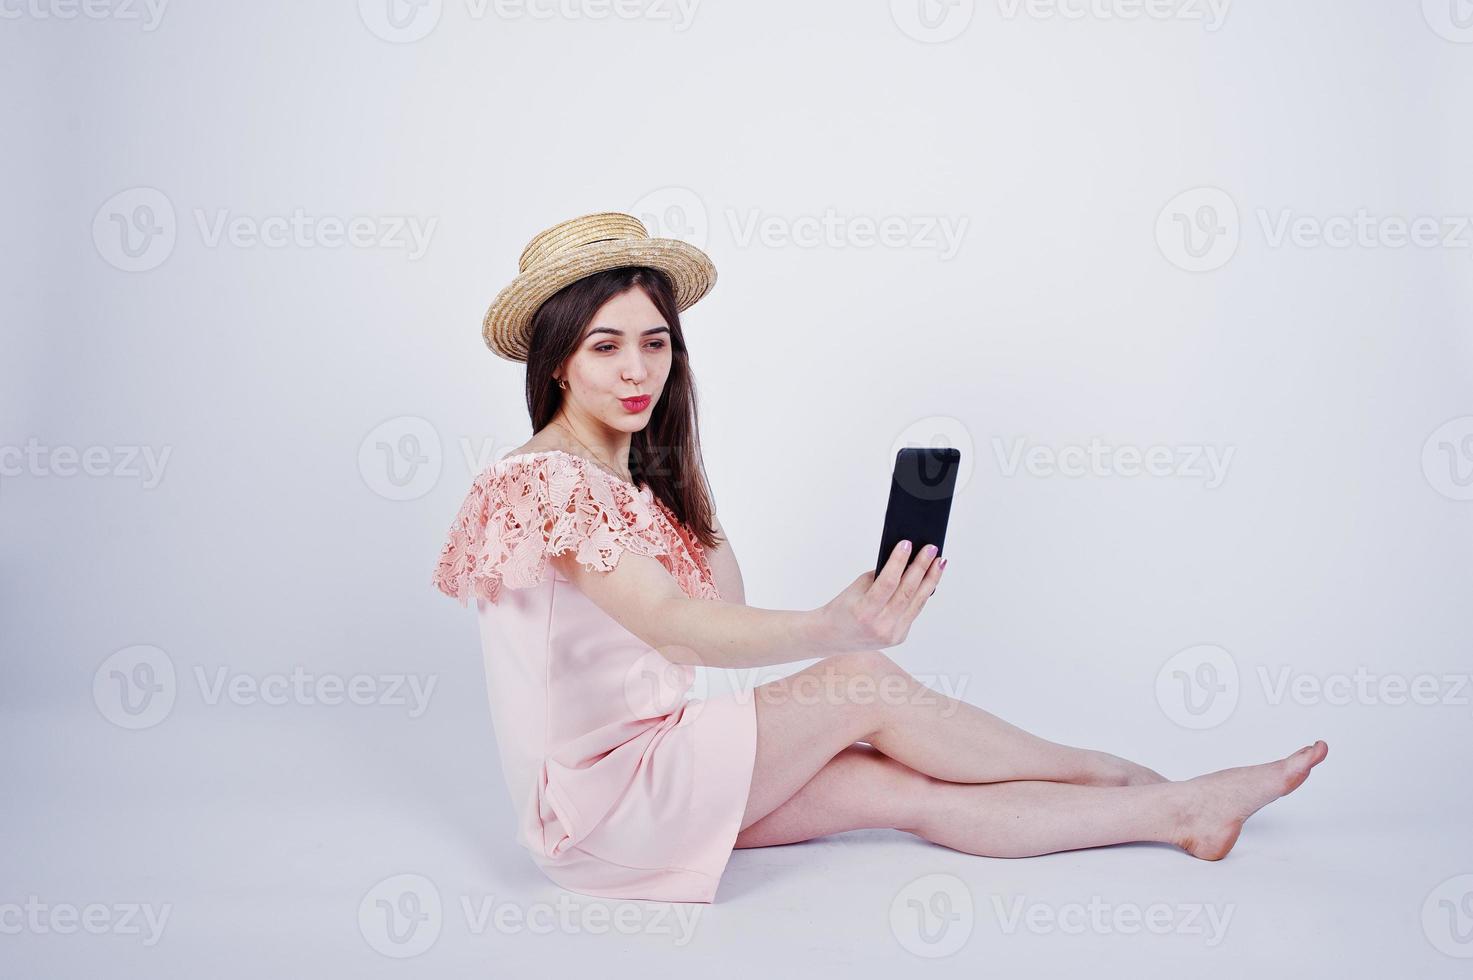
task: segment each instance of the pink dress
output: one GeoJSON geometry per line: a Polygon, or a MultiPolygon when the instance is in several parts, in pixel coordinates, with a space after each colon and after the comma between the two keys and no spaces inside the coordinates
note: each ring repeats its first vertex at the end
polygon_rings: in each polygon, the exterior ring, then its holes
{"type": "Polygon", "coordinates": [[[435,586],[463,604],[474,597],[496,740],[505,778],[518,814],[517,840],[551,881],[574,892],[608,898],[711,903],[734,844],[747,801],[756,747],[755,702],[746,694],[687,700],[697,675],[693,667],[668,660],[598,607],[546,559],[569,550],[589,569],[612,570],[624,551],[656,558],[691,598],[720,600],[703,546],[646,485],[638,488],[574,454],[549,450],[505,456],[478,474],[451,528],[434,576],[435,586]]]}

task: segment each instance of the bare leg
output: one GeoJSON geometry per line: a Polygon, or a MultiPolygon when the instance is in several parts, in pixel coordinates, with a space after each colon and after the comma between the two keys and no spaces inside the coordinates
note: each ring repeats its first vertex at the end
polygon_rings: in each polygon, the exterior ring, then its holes
{"type": "Polygon", "coordinates": [[[887,757],[866,743],[856,742],[840,751],[789,799],[739,833],[734,847],[750,848],[792,843],[841,832],[869,828],[897,828],[909,823],[917,793],[926,792],[935,781],[887,757]]]}
{"type": "Polygon", "coordinates": [[[797,793],[835,755],[859,740],[909,768],[946,781],[981,783],[1014,780],[1048,780],[1118,786],[1166,782],[1160,774],[1107,753],[1061,745],[1037,737],[973,705],[944,696],[917,681],[884,654],[876,651],[829,657],[805,669],[755,688],[757,751],[742,828],[747,828],[797,793]]]}
{"type": "Polygon", "coordinates": [[[987,783],[1011,780],[1046,780],[1106,786],[1140,785],[1167,782],[1159,773],[1109,753],[1055,743],[1034,735],[976,706],[928,688],[883,655],[872,667],[881,683],[907,687],[905,697],[884,699],[887,710],[881,726],[867,741],[884,753],[938,779],[964,783],[987,783]]]}
{"type": "Polygon", "coordinates": [[[928,840],[968,853],[997,857],[1020,857],[1134,841],[1174,842],[1177,832],[1180,794],[1174,783],[1139,786],[1102,787],[1047,781],[1024,780],[989,784],[940,783],[915,817],[915,827],[903,828],[928,840]]]}
{"type": "Polygon", "coordinates": [[[1204,860],[1219,860],[1231,850],[1247,818],[1268,803],[1300,786],[1328,750],[1322,741],[1275,762],[1226,770],[1179,782],[1128,787],[1093,787],[1045,781],[1016,781],[991,784],[960,784],[936,779],[902,765],[867,746],[855,745],[840,753],[791,799],[738,835],[736,847],[771,846],[864,827],[892,826],[959,851],[987,856],[1018,857],[1133,841],[1169,842],[1204,860]]]}

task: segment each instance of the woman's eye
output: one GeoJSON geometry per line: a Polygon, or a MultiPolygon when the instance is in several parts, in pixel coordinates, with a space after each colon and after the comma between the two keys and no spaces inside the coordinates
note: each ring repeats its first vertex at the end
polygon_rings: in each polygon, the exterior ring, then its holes
{"type": "MultiPolygon", "coordinates": [[[[614,347],[613,343],[605,343],[592,348],[597,352],[603,352],[614,347]]],[[[653,345],[656,350],[661,349],[665,346],[665,342],[660,340],[650,341],[648,346],[653,345]]]]}

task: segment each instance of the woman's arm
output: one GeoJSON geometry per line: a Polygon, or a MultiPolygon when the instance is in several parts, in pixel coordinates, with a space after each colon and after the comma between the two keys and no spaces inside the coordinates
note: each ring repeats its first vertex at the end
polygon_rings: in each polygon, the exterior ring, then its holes
{"type": "Polygon", "coordinates": [[[688,597],[668,571],[656,558],[625,552],[611,571],[594,571],[583,566],[570,551],[550,558],[559,571],[621,625],[673,662],[712,667],[731,668],[780,664],[841,652],[821,610],[800,611],[759,609],[732,601],[688,597]]]}
{"type": "Polygon", "coordinates": [[[596,570],[585,567],[571,550],[550,558],[556,568],[604,612],[673,663],[726,668],[773,665],[857,650],[889,647],[901,643],[938,582],[944,565],[929,553],[907,563],[908,553],[902,544],[897,546],[877,577],[871,569],[861,573],[835,598],[816,610],[768,610],[722,600],[688,597],[659,559],[631,552],[620,552],[612,570],[596,570]]]}
{"type": "Polygon", "coordinates": [[[707,549],[707,560],[719,591],[724,600],[736,604],[745,605],[744,584],[740,569],[729,540],[717,517],[713,513],[712,521],[722,540],[716,547],[707,549]]]}

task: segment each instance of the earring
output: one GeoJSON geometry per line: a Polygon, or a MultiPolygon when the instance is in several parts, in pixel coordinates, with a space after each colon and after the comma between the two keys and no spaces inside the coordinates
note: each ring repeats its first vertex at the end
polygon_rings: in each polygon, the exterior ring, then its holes
{"type": "Polygon", "coordinates": [[[558,379],[557,383],[560,389],[567,390],[567,385],[566,381],[562,379],[558,379]]]}

